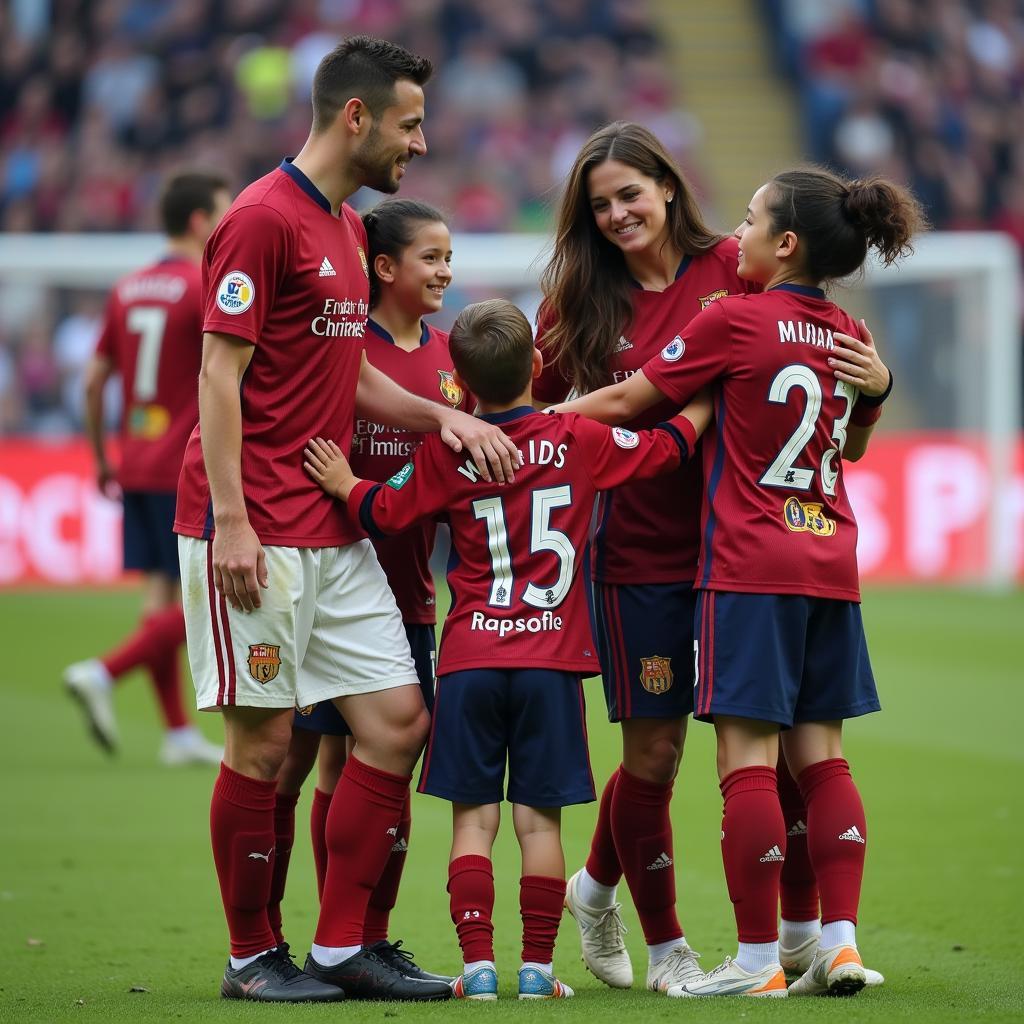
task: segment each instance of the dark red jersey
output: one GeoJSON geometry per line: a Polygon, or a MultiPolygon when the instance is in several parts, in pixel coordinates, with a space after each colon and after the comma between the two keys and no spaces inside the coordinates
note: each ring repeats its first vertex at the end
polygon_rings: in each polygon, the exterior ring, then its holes
{"type": "MultiPolygon", "coordinates": [[[[360,537],[344,513],[303,471],[303,448],[310,437],[331,437],[347,453],[352,436],[356,390],[368,313],[368,274],[365,232],[357,214],[346,205],[335,218],[326,197],[293,165],[288,162],[243,190],[210,238],[204,256],[205,331],[233,335],[256,347],[241,384],[242,437],[241,476],[249,521],[263,544],[304,547],[345,545],[360,537]]],[[[212,536],[213,514],[198,427],[189,440],[179,486],[175,531],[194,537],[212,536]]]]}
{"type": "MultiPolygon", "coordinates": [[[[450,407],[469,411],[469,396],[454,382],[452,361],[448,350],[447,333],[423,324],[420,347],[411,351],[399,348],[385,329],[369,319],[365,350],[369,362],[409,392],[450,407]]],[[[373,543],[394,595],[404,622],[430,624],[436,621],[435,590],[429,564],[436,531],[435,520],[421,522],[399,535],[376,537],[373,543]]],[[[356,475],[374,481],[385,481],[409,461],[423,440],[424,434],[404,430],[357,416],[352,441],[350,462],[356,475]]]]}
{"type": "Polygon", "coordinates": [[[202,307],[200,266],[183,257],[170,256],[117,282],[108,300],[97,352],[110,362],[122,381],[121,461],[117,477],[123,489],[131,491],[175,492],[186,444],[198,418],[197,382],[202,352],[202,307]]]}
{"type": "MultiPolygon", "coordinates": [[[[600,496],[592,566],[594,579],[604,583],[656,583],[693,581],[699,552],[699,522],[702,493],[699,460],[694,460],[668,476],[654,480],[634,480],[600,496]]],[[[634,289],[632,321],[619,341],[610,370],[612,383],[628,378],[655,356],[686,322],[715,300],[729,294],[748,292],[753,286],[737,277],[738,242],[727,237],[707,253],[683,259],[674,283],[662,292],[634,289]]],[[[565,398],[571,386],[553,366],[547,366],[534,387],[534,397],[553,404],[565,398]]],[[[664,401],[625,426],[635,430],[650,428],[678,411],[679,403],[664,401]]],[[[544,317],[538,326],[538,345],[544,350],[544,317]]]]}
{"type": "Polygon", "coordinates": [[[706,589],[757,593],[796,594],[855,601],[860,599],[856,557],[857,527],[844,486],[840,456],[857,390],[835,379],[828,363],[837,331],[859,337],[856,322],[815,288],[783,284],[761,295],[725,298],[696,317],[643,368],[648,379],[674,402],[681,402],[695,390],[715,381],[715,422],[703,439],[703,465],[707,500],[702,519],[702,547],[696,585],[706,589]]]}
{"type": "Polygon", "coordinates": [[[526,460],[510,486],[484,482],[470,458],[452,452],[435,434],[427,437],[414,459],[383,485],[362,481],[351,493],[348,513],[371,533],[400,532],[419,520],[446,513],[453,533],[448,578],[453,601],[442,631],[438,675],[478,667],[545,668],[593,674],[598,666],[586,601],[587,578],[580,579],[580,565],[587,560],[587,536],[595,493],[636,476],[650,477],[675,468],[695,447],[693,427],[681,415],[651,431],[639,433],[601,425],[574,414],[548,416],[523,408],[482,418],[499,425],[518,446],[526,460]]]}

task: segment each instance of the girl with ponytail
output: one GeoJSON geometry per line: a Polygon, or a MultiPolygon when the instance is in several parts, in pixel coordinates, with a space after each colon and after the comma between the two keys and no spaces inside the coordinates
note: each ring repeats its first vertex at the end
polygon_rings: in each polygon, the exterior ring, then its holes
{"type": "Polygon", "coordinates": [[[842,721],[880,709],[862,626],[856,553],[857,527],[843,481],[843,461],[862,457],[893,378],[879,358],[869,332],[826,297],[827,285],[859,271],[872,248],[888,267],[910,251],[912,235],[924,224],[920,207],[906,189],[879,177],[850,182],[820,168],[783,172],[756,191],[737,232],[739,276],[764,288],[762,294],[723,297],[666,336],[660,353],[629,379],[556,407],[616,424],[668,399],[677,408],[703,387],[712,388],[716,423],[704,437],[703,461],[705,489],[695,622],[695,718],[715,723],[724,811],[721,850],[739,932],[739,954],[702,977],[670,989],[671,996],[854,994],[867,982],[855,932],[867,834],[863,807],[842,752],[842,721]],[[777,921],[780,873],[786,854],[787,832],[776,786],[780,731],[783,751],[805,802],[808,851],[820,891],[822,935],[808,968],[788,990],[780,962],[777,921]]]}

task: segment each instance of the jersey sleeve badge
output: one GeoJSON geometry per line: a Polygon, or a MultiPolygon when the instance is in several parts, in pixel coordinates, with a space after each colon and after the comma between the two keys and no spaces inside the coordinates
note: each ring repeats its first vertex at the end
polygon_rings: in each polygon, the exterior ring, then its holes
{"type": "Polygon", "coordinates": [[[224,312],[231,315],[238,315],[247,311],[251,306],[255,296],[255,290],[251,277],[240,271],[231,271],[224,276],[217,290],[216,302],[218,307],[224,312]]]}
{"type": "Polygon", "coordinates": [[[414,464],[410,461],[400,469],[391,477],[386,481],[386,485],[396,491],[404,487],[413,474],[414,464]]]}
{"type": "Polygon", "coordinates": [[[639,438],[638,434],[630,430],[617,426],[612,428],[612,436],[615,444],[619,447],[627,450],[636,448],[639,443],[639,438]]]}
{"type": "Polygon", "coordinates": [[[662,359],[667,362],[674,362],[679,360],[683,355],[685,351],[685,343],[681,337],[678,335],[662,349],[661,354],[662,359]]]}
{"type": "Polygon", "coordinates": [[[439,388],[441,393],[444,398],[451,406],[456,407],[462,402],[464,393],[462,388],[456,383],[451,372],[438,369],[439,381],[439,388]]]}
{"type": "Polygon", "coordinates": [[[640,681],[645,690],[652,694],[660,694],[668,691],[673,685],[674,678],[671,668],[671,658],[660,656],[641,657],[641,670],[640,681]]]}

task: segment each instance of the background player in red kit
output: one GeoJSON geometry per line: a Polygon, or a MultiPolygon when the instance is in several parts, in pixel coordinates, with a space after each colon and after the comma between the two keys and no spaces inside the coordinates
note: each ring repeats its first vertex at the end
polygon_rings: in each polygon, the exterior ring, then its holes
{"type": "Polygon", "coordinates": [[[531,381],[543,367],[526,318],[504,299],[467,306],[456,321],[450,339],[456,382],[474,392],[484,418],[503,425],[525,456],[515,484],[500,489],[481,479],[474,466],[428,436],[415,458],[383,485],[356,478],[336,445],[318,439],[307,448],[307,469],[327,491],[347,501],[349,514],[373,534],[398,532],[444,512],[450,522],[453,552],[448,575],[453,602],[442,633],[436,702],[419,790],[453,801],[453,844],[449,869],[450,906],[467,966],[453,988],[458,997],[493,1000],[498,995],[491,921],[495,889],[490,858],[498,827],[507,757],[509,769],[508,797],[523,858],[520,904],[524,925],[523,964],[519,973],[519,998],[561,998],[574,993],[553,975],[552,954],[566,888],[559,828],[561,807],[594,799],[587,747],[581,674],[593,674],[596,663],[586,601],[587,536],[594,493],[636,475],[650,477],[673,468],[689,456],[708,417],[709,404],[695,402],[681,415],[645,434],[603,427],[576,416],[547,418],[532,410],[531,381]]]}
{"type": "MultiPolygon", "coordinates": [[[[613,987],[628,987],[634,980],[615,897],[617,884],[624,873],[649,947],[648,987],[660,991],[702,973],[676,914],[673,840],[669,806],[692,704],[694,580],[699,544],[700,468],[698,459],[657,480],[633,480],[600,495],[592,565],[598,642],[610,720],[622,723],[623,762],[605,785],[588,861],[569,879],[566,904],[580,928],[584,959],[592,973],[613,987]]],[[[547,365],[533,392],[543,405],[563,400],[572,387],[579,394],[628,377],[645,364],[683,324],[718,297],[757,288],[736,275],[736,241],[710,232],[681,171],[655,136],[641,125],[618,121],[599,130],[584,144],[569,175],[559,212],[555,250],[544,277],[545,300],[537,337],[547,365]]],[[[678,408],[665,400],[625,424],[632,429],[650,428],[678,408]]]]}
{"type": "Polygon", "coordinates": [[[202,305],[200,263],[204,244],[232,201],[223,177],[190,171],[168,179],[160,199],[161,222],[167,238],[167,253],[157,262],[118,281],[109,298],[97,350],[86,372],[86,432],[94,453],[99,489],[110,498],[120,494],[123,502],[124,566],[145,573],[143,613],[138,629],[117,648],[97,658],[69,665],[63,682],[82,707],[95,740],[110,753],[118,746],[118,733],[112,698],[112,686],[135,667],[144,666],[151,676],[166,731],[160,757],[165,764],[218,763],[222,752],[190,725],[183,706],[179,650],[186,636],[180,601],[179,570],[173,524],[176,486],[185,446],[198,417],[196,386],[202,351],[202,305]],[[104,390],[108,379],[115,374],[121,377],[123,399],[119,463],[115,470],[108,457],[104,431],[104,390]]]}
{"type": "Polygon", "coordinates": [[[784,752],[806,802],[808,847],[820,890],[823,935],[810,967],[789,989],[795,995],[856,993],[866,982],[854,935],[867,834],[862,803],[842,754],[842,721],[879,709],[861,621],[856,551],[857,528],[843,482],[841,458],[860,459],[893,381],[865,332],[827,298],[820,284],[845,277],[861,267],[870,245],[889,265],[905,252],[922,217],[910,194],[881,178],[850,183],[822,170],[782,173],[757,191],[738,230],[741,276],[765,285],[764,294],[719,300],[689,323],[634,377],[567,406],[613,423],[667,397],[678,404],[695,389],[715,383],[715,429],[705,441],[703,457],[707,491],[697,583],[695,715],[715,722],[724,813],[722,832],[723,861],[739,932],[739,954],[698,980],[669,989],[673,996],[787,995],[778,949],[777,913],[779,878],[787,841],[775,771],[781,728],[784,752]],[[844,346],[835,335],[853,336],[844,346]]]}
{"type": "Polygon", "coordinates": [[[430,62],[386,41],[357,36],[345,40],[322,60],[313,79],[313,128],[299,155],[243,190],[207,245],[203,263],[206,304],[203,365],[200,376],[200,425],[186,448],[176,514],[189,650],[199,707],[223,710],[227,750],[211,803],[211,840],[232,947],[221,990],[224,997],[268,1001],[335,1001],[341,998],[434,999],[450,997],[447,984],[410,980],[361,944],[367,902],[386,865],[429,721],[397,607],[369,541],[302,471],[302,448],[309,436],[329,432],[348,450],[357,414],[420,431],[440,430],[445,442],[468,452],[484,473],[508,479],[519,453],[501,431],[459,411],[410,395],[369,364],[362,354],[369,300],[365,230],[345,199],[362,185],[394,193],[410,159],[425,152],[423,86],[432,71],[430,62]],[[331,803],[327,824],[328,865],[315,941],[302,972],[273,934],[268,913],[274,859],[276,778],[289,747],[294,707],[336,699],[356,740],[331,803]]]}
{"type": "MultiPolygon", "coordinates": [[[[370,314],[364,348],[369,362],[411,393],[455,408],[468,409],[469,394],[454,381],[446,334],[421,319],[440,310],[451,277],[451,235],[440,212],[420,201],[394,198],[382,201],[362,216],[368,239],[370,314]]],[[[290,749],[279,776],[275,808],[276,856],[269,912],[276,939],[282,943],[281,907],[295,827],[295,807],[302,785],[316,760],[319,776],[312,803],[310,825],[319,892],[323,888],[327,858],[325,827],[330,801],[345,761],[351,730],[330,701],[296,710],[290,749]]],[[[426,706],[432,708],[434,687],[436,596],[429,563],[437,528],[433,521],[421,523],[398,535],[373,538],[373,544],[399,608],[426,706]]],[[[426,975],[399,944],[387,942],[390,913],[394,906],[407,857],[411,830],[411,806],[407,799],[385,870],[369,898],[362,943],[403,972],[419,978],[426,975]]],[[[408,462],[424,435],[358,416],[352,441],[351,465],[358,476],[384,481],[408,462]]]]}

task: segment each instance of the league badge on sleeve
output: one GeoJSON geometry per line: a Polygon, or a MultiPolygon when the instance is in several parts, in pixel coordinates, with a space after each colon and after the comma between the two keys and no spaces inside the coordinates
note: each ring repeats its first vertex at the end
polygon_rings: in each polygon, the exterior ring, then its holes
{"type": "Polygon", "coordinates": [[[681,336],[678,335],[662,349],[661,354],[662,358],[667,362],[674,362],[679,360],[683,355],[685,351],[685,344],[681,336]]]}
{"type": "Polygon", "coordinates": [[[616,426],[612,428],[612,436],[615,443],[618,447],[625,449],[634,449],[639,443],[639,436],[634,432],[624,428],[616,426]]]}
{"type": "Polygon", "coordinates": [[[253,283],[250,277],[241,271],[232,271],[225,275],[218,287],[216,301],[218,306],[223,312],[233,315],[237,315],[243,313],[249,309],[254,299],[255,292],[253,283]]]}
{"type": "Polygon", "coordinates": [[[444,398],[451,406],[456,407],[460,404],[463,399],[463,390],[455,381],[452,372],[438,369],[439,381],[439,388],[441,393],[444,398]]]}

